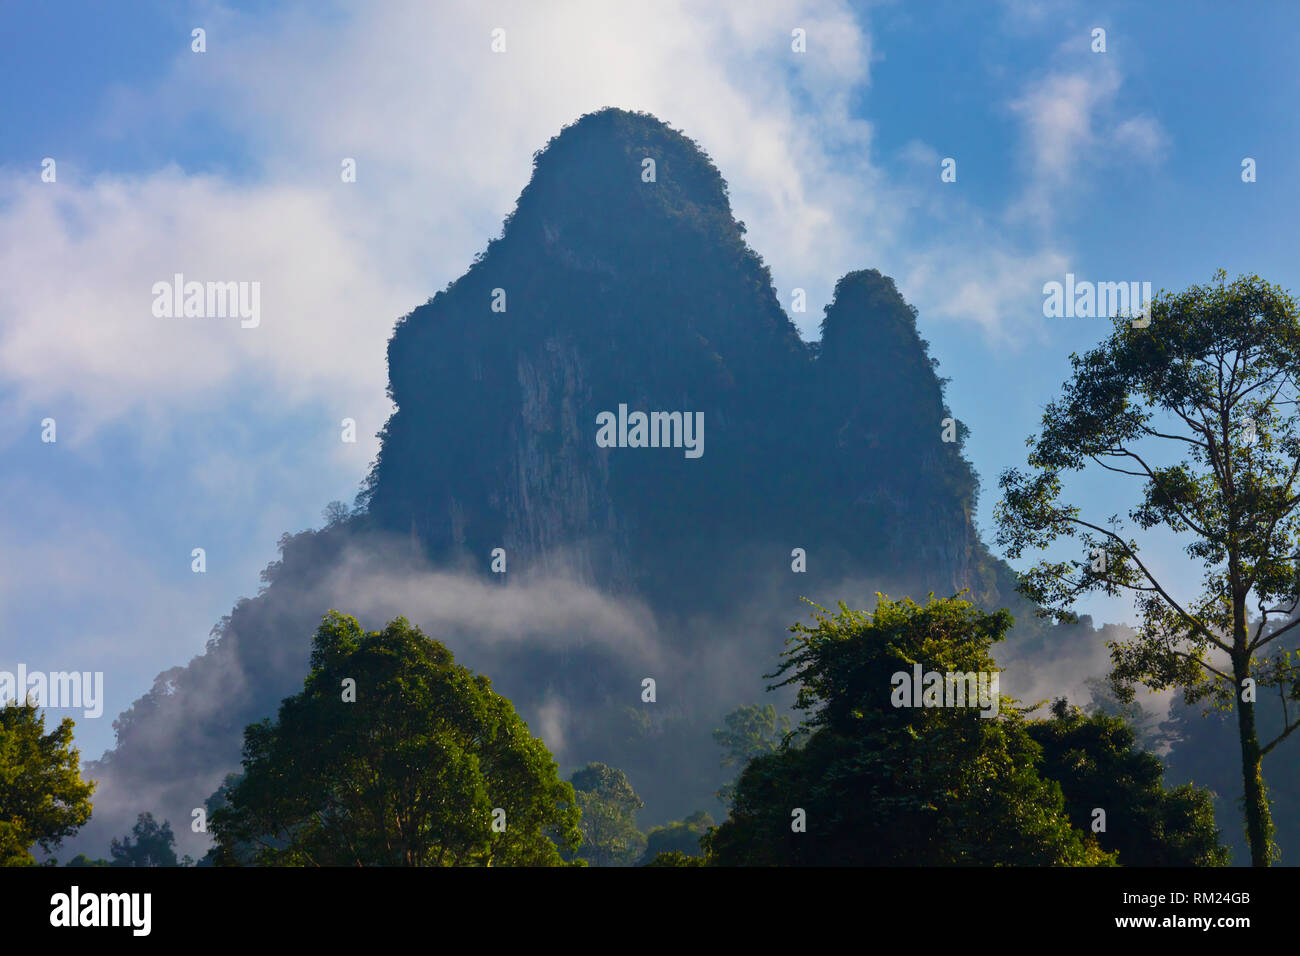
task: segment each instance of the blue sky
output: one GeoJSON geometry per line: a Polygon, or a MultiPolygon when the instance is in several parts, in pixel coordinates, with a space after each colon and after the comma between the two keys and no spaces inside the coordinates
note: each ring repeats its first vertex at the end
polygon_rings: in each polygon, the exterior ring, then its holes
{"type": "MultiPolygon", "coordinates": [[[[527,179],[533,151],[578,114],[607,105],[649,110],[699,141],[714,158],[788,309],[792,288],[807,289],[808,312],[791,316],[811,339],[836,278],[851,269],[875,267],[896,278],[949,382],[951,407],[972,428],[968,451],[986,485],[979,521],[988,528],[1000,469],[1023,462],[1025,439],[1068,371],[1068,356],[1102,337],[1103,320],[1043,318],[1041,285],[1070,273],[1095,281],[1144,280],[1172,290],[1207,281],[1219,266],[1300,290],[1296,251],[1300,9],[1293,4],[886,3],[684,3],[491,4],[50,3],[0,5],[0,446],[9,505],[0,520],[0,668],[105,670],[105,717],[78,723],[78,739],[89,757],[113,743],[111,721],[163,671],[200,653],[212,626],[240,596],[253,594],[281,533],[318,525],[326,502],[353,499],[386,414],[384,347],[394,321],[461,273],[499,227],[527,179]],[[224,319],[162,325],[150,316],[150,285],[175,273],[261,281],[264,322],[255,330],[224,319]],[[357,419],[359,443],[339,442],[341,418],[357,419]],[[190,572],[191,548],[207,549],[207,574],[190,572]],[[42,418],[57,420],[58,443],[40,442],[42,418]],[[357,183],[340,182],[342,158],[357,159],[357,183]],[[939,181],[942,158],[957,160],[957,182],[939,181]],[[790,51],[791,29],[807,30],[807,53],[790,51]],[[494,27],[507,29],[505,54],[488,49],[494,27]],[[1257,182],[1241,182],[1242,158],[1256,159],[1257,182]],[[193,28],[206,29],[207,52],[191,52],[193,28]],[[1106,29],[1106,53],[1091,52],[1094,27],[1106,29]],[[41,182],[43,158],[56,159],[56,182],[41,182]]],[[[1120,499],[1110,487],[1081,485],[1077,497],[1108,514],[1120,499]]],[[[1125,603],[1087,605],[1104,620],[1130,619],[1125,603]]],[[[1156,566],[1178,569],[1178,551],[1162,542],[1156,566]]]]}

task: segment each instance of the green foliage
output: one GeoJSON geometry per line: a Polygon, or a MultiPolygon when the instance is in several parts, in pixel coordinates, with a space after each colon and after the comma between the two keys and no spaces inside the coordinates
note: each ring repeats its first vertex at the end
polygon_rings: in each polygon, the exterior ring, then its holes
{"type": "Polygon", "coordinates": [[[594,761],[572,775],[571,781],[582,816],[579,826],[582,832],[582,843],[576,854],[594,866],[628,865],[639,856],[645,847],[646,838],[636,827],[635,813],[645,806],[622,771],[594,761]]]}
{"type": "MultiPolygon", "coordinates": [[[[235,865],[244,866],[255,865],[259,846],[251,841],[235,841],[224,844],[215,843],[195,865],[202,867],[225,865],[235,865]]],[[[243,778],[243,773],[228,773],[219,787],[205,801],[206,816],[209,821],[213,820],[218,811],[230,807],[229,794],[243,778]]],[[[280,849],[284,847],[284,842],[263,836],[268,842],[280,849]]]]}
{"type": "Polygon", "coordinates": [[[1088,592],[1131,594],[1142,621],[1135,638],[1110,643],[1117,686],[1143,684],[1153,689],[1182,688],[1185,702],[1207,701],[1236,709],[1247,829],[1254,865],[1267,865],[1276,854],[1261,759],[1300,725],[1286,717],[1281,732],[1261,746],[1253,700],[1240,693],[1250,678],[1260,690],[1275,689],[1282,707],[1300,699],[1300,677],[1292,654],[1273,642],[1299,623],[1300,589],[1294,557],[1300,550],[1300,379],[1300,317],[1291,295],[1251,274],[1229,283],[1221,269],[1211,284],[1157,297],[1145,328],[1119,317],[1109,338],[1084,355],[1071,355],[1073,373],[1060,398],[1046,406],[1040,435],[1030,437],[1029,473],[1010,468],[1000,477],[1003,498],[997,509],[998,541],[1012,560],[1066,538],[1076,541],[1082,560],[1044,560],[1022,575],[1022,592],[1063,620],[1078,597],[1088,592]],[[1064,475],[1087,470],[1094,479],[1117,474],[1137,480],[1140,497],[1127,516],[1132,527],[1146,533],[1158,528],[1179,535],[1203,585],[1191,600],[1176,595],[1172,579],[1160,579],[1142,558],[1138,541],[1120,516],[1087,517],[1062,498],[1064,475]]]}
{"type": "Polygon", "coordinates": [[[726,728],[713,731],[713,738],[724,750],[722,767],[743,766],[755,757],[776,751],[783,738],[790,732],[790,720],[783,715],[778,715],[774,705],[745,705],[731,712],[724,717],[726,728]]]}
{"type": "Polygon", "coordinates": [[[174,847],[174,835],[168,821],[158,824],[151,813],[146,812],[139,815],[130,835],[120,840],[115,838],[111,841],[110,854],[112,861],[111,865],[117,867],[142,867],[177,866],[178,862],[174,847]]]}
{"type": "Polygon", "coordinates": [[[398,617],[381,632],[364,633],[354,618],[331,611],[320,625],[313,643],[311,671],[300,694],[283,701],[277,721],[250,725],[245,732],[244,775],[223,794],[228,804],[211,815],[219,864],[230,865],[251,860],[262,865],[561,865],[557,844],[572,849],[579,841],[578,810],[571,787],[559,778],[557,766],[542,741],[533,737],[509,701],[494,692],[488,679],[456,664],[449,650],[398,617]],[[343,702],[343,680],[355,680],[356,702],[343,702]],[[493,829],[495,807],[505,810],[505,831],[493,829]]]}
{"type": "Polygon", "coordinates": [[[1028,723],[1029,734],[1043,749],[1038,773],[1060,785],[1070,823],[1083,830],[1091,830],[1096,808],[1106,812],[1106,829],[1096,835],[1103,849],[1118,853],[1118,862],[1124,866],[1223,866],[1229,864],[1230,850],[1221,844],[1215,824],[1213,794],[1187,784],[1166,792],[1162,783],[1163,767],[1158,758],[1137,748],[1134,728],[1120,718],[1097,714],[1088,716],[1060,701],[1054,706],[1052,719],[1028,723]]]}
{"type": "Polygon", "coordinates": [[[646,848],[642,858],[643,865],[648,865],[661,855],[676,853],[692,857],[699,857],[704,855],[699,842],[716,823],[706,811],[697,811],[683,820],[675,821],[663,826],[652,827],[646,835],[646,848]]]}
{"type": "Polygon", "coordinates": [[[1090,836],[1070,826],[1059,787],[1035,773],[1039,749],[1029,735],[1026,719],[1004,699],[998,718],[982,718],[978,709],[961,707],[895,708],[891,702],[891,676],[920,662],[927,671],[992,672],[991,643],[1001,639],[1013,621],[1006,612],[987,614],[959,599],[894,602],[882,596],[874,613],[854,611],[842,604],[836,616],[818,609],[813,627],[798,623],[775,676],[798,685],[797,708],[812,712],[805,723],[812,736],[800,750],[787,746],[750,762],[738,781],[731,816],[705,841],[718,865],[1106,865],[1114,862],[1090,836]],[[805,810],[808,832],[793,831],[792,812],[805,810]]]}
{"type": "Polygon", "coordinates": [[[109,861],[101,858],[91,859],[83,853],[75,857],[66,864],[67,867],[108,867],[112,865],[109,861]]]}
{"type": "Polygon", "coordinates": [[[30,850],[36,844],[48,854],[66,837],[76,832],[90,817],[92,808],[89,799],[95,784],[81,780],[78,751],[72,747],[74,721],[65,717],[56,728],[46,735],[43,716],[33,704],[11,702],[0,708],[0,866],[28,866],[37,863],[30,850]]]}
{"type": "MultiPolygon", "coordinates": [[[[725,728],[713,730],[713,739],[724,751],[721,763],[724,768],[735,767],[742,768],[755,758],[775,751],[790,732],[790,720],[783,715],[778,715],[775,706],[769,705],[747,705],[740,707],[725,716],[725,728]]],[[[717,794],[718,798],[725,803],[729,802],[734,792],[734,779],[730,784],[724,785],[717,794]]]]}
{"type": "Polygon", "coordinates": [[[660,853],[643,866],[650,867],[680,867],[703,866],[707,865],[705,857],[689,855],[677,850],[673,850],[660,853]]]}

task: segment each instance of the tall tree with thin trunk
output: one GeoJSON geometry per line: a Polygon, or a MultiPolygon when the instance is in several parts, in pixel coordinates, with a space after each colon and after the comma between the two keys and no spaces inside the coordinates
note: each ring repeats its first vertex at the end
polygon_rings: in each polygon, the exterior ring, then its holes
{"type": "Polygon", "coordinates": [[[1245,824],[1254,866],[1268,866],[1277,853],[1261,764],[1300,724],[1290,713],[1300,696],[1300,675],[1279,639],[1299,624],[1300,589],[1296,561],[1300,535],[1300,394],[1300,326],[1295,301],[1287,292],[1252,275],[1228,283],[1221,269],[1209,285],[1158,295],[1142,318],[1117,317],[1111,336],[1081,357],[1072,354],[1073,375],[1044,413],[1041,434],[1029,438],[1028,472],[1010,468],[999,478],[1003,497],[997,509],[998,541],[1012,560],[1067,538],[1074,539],[1078,558],[1046,559],[1021,576],[1022,592],[1060,619],[1072,618],[1071,606],[1082,593],[1131,594],[1140,617],[1134,639],[1111,643],[1112,679],[1130,698],[1137,683],[1155,690],[1181,688],[1187,701],[1235,708],[1239,732],[1245,824]],[[1083,481],[1136,481],[1128,516],[1090,517],[1064,499],[1063,478],[1077,471],[1083,481]],[[1160,530],[1176,534],[1193,566],[1184,574],[1159,573],[1139,549],[1138,534],[1148,543],[1160,530]],[[1256,730],[1256,702],[1276,697],[1284,726],[1274,739],[1261,743],[1256,730]]]}

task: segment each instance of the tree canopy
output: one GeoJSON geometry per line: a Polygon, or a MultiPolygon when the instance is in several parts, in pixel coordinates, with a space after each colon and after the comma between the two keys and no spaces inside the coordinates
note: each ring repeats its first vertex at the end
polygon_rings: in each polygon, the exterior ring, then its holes
{"type": "Polygon", "coordinates": [[[65,717],[54,730],[45,734],[45,717],[34,704],[12,702],[0,708],[0,866],[36,865],[31,849],[37,845],[48,854],[90,818],[92,807],[89,799],[95,783],[81,780],[78,751],[72,746],[74,721],[65,717]]]}
{"type": "Polygon", "coordinates": [[[649,865],[661,855],[677,853],[689,857],[704,857],[704,852],[701,847],[701,840],[715,825],[715,821],[707,811],[696,811],[682,820],[673,821],[665,825],[652,827],[646,834],[646,848],[642,858],[642,865],[649,865]]]}
{"type": "Polygon", "coordinates": [[[174,836],[168,820],[159,825],[151,813],[146,812],[139,815],[130,835],[121,839],[115,838],[111,841],[110,853],[113,866],[141,867],[178,866],[178,861],[174,848],[174,836]]]}
{"type": "Polygon", "coordinates": [[[594,761],[572,775],[571,780],[582,815],[580,826],[583,838],[577,855],[595,866],[627,865],[634,861],[645,849],[645,837],[636,826],[636,812],[645,806],[622,771],[594,761]]]}
{"type": "MultiPolygon", "coordinates": [[[[736,767],[738,772],[755,757],[774,752],[791,731],[790,720],[783,715],[779,715],[772,704],[742,706],[728,713],[724,719],[725,727],[714,730],[712,737],[724,751],[721,763],[724,768],[736,767]]],[[[720,788],[717,796],[726,804],[734,794],[734,781],[720,788]]]]}
{"type": "Polygon", "coordinates": [[[1167,792],[1162,784],[1164,768],[1159,758],[1136,747],[1136,730],[1122,718],[1100,714],[1086,715],[1063,700],[1056,701],[1051,719],[1029,722],[1029,734],[1043,749],[1038,768],[1040,775],[1059,784],[1064,794],[1066,812],[1072,824],[1082,830],[1096,830],[1098,841],[1104,850],[1116,852],[1121,866],[1224,866],[1229,862],[1229,849],[1221,843],[1215,823],[1213,796],[1208,790],[1185,784],[1167,792]]]}
{"type": "Polygon", "coordinates": [[[817,608],[814,627],[797,623],[780,667],[770,676],[798,686],[796,708],[810,712],[803,725],[812,735],[801,749],[786,745],[749,763],[737,782],[731,815],[707,840],[713,862],[722,865],[1101,865],[1115,862],[1090,835],[1070,825],[1059,786],[1037,775],[1039,748],[1030,735],[1026,720],[1007,698],[994,718],[973,707],[894,706],[891,689],[897,673],[911,674],[916,663],[928,671],[990,673],[996,666],[989,649],[1013,624],[1005,610],[989,615],[963,600],[892,601],[882,596],[873,613],[851,610],[841,602],[838,615],[817,608]]]}
{"type": "Polygon", "coordinates": [[[571,786],[560,779],[555,760],[507,700],[494,692],[488,679],[456,664],[448,649],[399,617],[380,632],[364,632],[355,618],[330,611],[315,634],[309,675],[301,693],[284,701],[275,722],[267,720],[246,728],[242,778],[228,782],[224,805],[210,820],[218,844],[217,863],[234,864],[246,860],[265,865],[562,865],[559,847],[577,848],[579,812],[571,786]]]}

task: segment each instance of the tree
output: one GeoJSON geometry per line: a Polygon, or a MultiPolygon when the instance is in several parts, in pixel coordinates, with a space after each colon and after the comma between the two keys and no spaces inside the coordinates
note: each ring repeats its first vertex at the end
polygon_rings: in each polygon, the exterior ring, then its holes
{"type": "MultiPolygon", "coordinates": [[[[1162,759],[1166,768],[1166,780],[1175,783],[1192,782],[1216,793],[1216,818],[1224,839],[1232,848],[1234,861],[1250,862],[1250,851],[1240,807],[1241,782],[1235,714],[1230,711],[1214,709],[1204,710],[1201,704],[1189,705],[1179,699],[1171,701],[1168,720],[1162,725],[1162,730],[1172,742],[1172,747],[1162,759]]],[[[1268,778],[1270,808],[1276,826],[1275,841],[1280,846],[1278,864],[1294,866],[1300,853],[1300,761],[1273,761],[1268,778]]],[[[1275,734],[1281,729],[1282,715],[1279,708],[1260,708],[1260,734],[1275,734]]]]}
{"type": "Polygon", "coordinates": [[[1132,696],[1125,695],[1123,700],[1110,680],[1100,675],[1086,679],[1084,684],[1090,694],[1090,702],[1084,709],[1087,714],[1120,718],[1128,724],[1134,732],[1138,746],[1147,751],[1156,752],[1171,742],[1159,715],[1145,707],[1132,696]]]}
{"type": "Polygon", "coordinates": [[[221,865],[237,865],[251,858],[257,864],[323,866],[406,865],[562,865],[557,845],[571,849],[579,843],[578,806],[544,743],[533,736],[510,702],[493,691],[490,680],[454,663],[451,651],[399,617],[380,632],[363,632],[355,618],[330,611],[317,630],[303,692],[282,702],[277,721],[250,725],[245,732],[242,779],[226,781],[225,802],[210,818],[221,865]]]}
{"type": "MultiPolygon", "coordinates": [[[[725,716],[726,727],[713,730],[713,738],[724,751],[720,764],[725,768],[736,767],[738,772],[754,758],[777,750],[783,740],[790,732],[790,720],[783,715],[779,715],[773,705],[743,705],[725,716]]],[[[734,780],[718,790],[717,797],[725,803],[729,802],[734,792],[734,780]]]]}
{"type": "Polygon", "coordinates": [[[594,761],[572,775],[571,780],[582,815],[580,824],[583,840],[576,854],[595,866],[627,865],[639,856],[645,845],[645,838],[636,825],[635,815],[644,805],[622,771],[594,761]]]}
{"type": "Polygon", "coordinates": [[[1066,811],[1071,823],[1084,831],[1092,828],[1097,810],[1104,811],[1105,828],[1098,833],[1098,841],[1104,850],[1117,852],[1119,864],[1125,866],[1227,866],[1230,850],[1221,844],[1214,816],[1213,795],[1205,789],[1184,785],[1167,792],[1162,783],[1164,769],[1158,757],[1137,748],[1135,731],[1124,719],[1100,714],[1086,715],[1062,699],[1053,704],[1052,719],[1030,722],[1029,734],[1044,750],[1038,767],[1040,775],[1059,784],[1064,795],[1066,811]]]}
{"type": "Polygon", "coordinates": [[[646,835],[646,847],[642,858],[642,865],[649,865],[662,854],[680,853],[685,856],[698,857],[704,855],[699,842],[702,838],[716,823],[707,811],[697,811],[683,820],[675,821],[663,826],[652,827],[646,835]]]}
{"type": "MultiPolygon", "coordinates": [[[[238,866],[255,866],[259,845],[250,841],[228,841],[225,845],[215,842],[195,865],[201,867],[225,865],[238,866]]],[[[228,773],[219,787],[204,800],[206,817],[210,821],[214,818],[218,811],[229,807],[229,793],[243,778],[243,773],[228,773]]],[[[273,838],[265,838],[267,842],[282,850],[284,843],[273,838]]]]}
{"type": "Polygon", "coordinates": [[[56,729],[46,735],[43,715],[34,704],[12,702],[0,708],[0,866],[36,865],[31,849],[35,844],[48,854],[89,819],[92,809],[89,799],[95,785],[80,778],[79,753],[72,745],[74,721],[65,717],[56,729]]]}
{"type": "Polygon", "coordinates": [[[174,847],[174,835],[168,820],[158,825],[151,812],[140,813],[130,835],[121,839],[113,838],[110,848],[111,865],[118,867],[144,867],[177,866],[178,862],[174,847]]]}
{"type": "Polygon", "coordinates": [[[346,522],[351,515],[349,508],[341,501],[335,500],[328,503],[321,513],[326,528],[334,528],[346,522]]]}
{"type": "Polygon", "coordinates": [[[1300,440],[1296,371],[1300,368],[1300,323],[1292,296],[1252,275],[1228,283],[1221,269],[1212,284],[1156,297],[1144,325],[1120,316],[1109,338],[1083,356],[1072,355],[1073,376],[1043,414],[1042,433],[1030,438],[1029,473],[1009,468],[1000,478],[1003,496],[997,510],[998,541],[1011,559],[1069,537],[1081,544],[1084,560],[1044,560],[1021,576],[1021,591],[1063,621],[1073,618],[1072,605],[1083,593],[1132,594],[1140,620],[1134,639],[1111,642],[1114,679],[1120,687],[1140,683],[1156,690],[1182,688],[1186,702],[1206,701],[1236,711],[1246,826],[1253,865],[1266,867],[1277,854],[1261,761],[1300,725],[1287,711],[1300,689],[1291,654],[1268,645],[1296,625],[1300,598],[1295,561],[1300,540],[1299,490],[1300,440]],[[1091,481],[1111,475],[1137,480],[1139,495],[1127,518],[1144,533],[1159,529],[1181,536],[1191,563],[1201,569],[1203,586],[1191,599],[1175,594],[1174,579],[1157,574],[1120,516],[1088,517],[1063,499],[1063,474],[1086,471],[1091,481]],[[1267,687],[1276,689],[1284,714],[1282,730],[1262,745],[1256,729],[1256,694],[1267,687]]]}
{"type": "Polygon", "coordinates": [[[874,613],[851,610],[841,602],[837,616],[817,608],[814,626],[795,624],[772,688],[797,683],[796,708],[811,713],[802,723],[811,736],[801,749],[789,745],[750,761],[738,780],[730,818],[710,833],[705,848],[718,865],[1106,865],[1114,862],[1091,835],[1070,826],[1059,785],[1039,777],[1035,768],[1041,750],[1029,735],[1026,720],[1009,699],[1000,700],[996,716],[971,706],[908,706],[894,693],[919,664],[927,672],[991,675],[996,665],[988,650],[1013,624],[1007,611],[988,614],[960,599],[894,602],[881,595],[874,613]]]}

